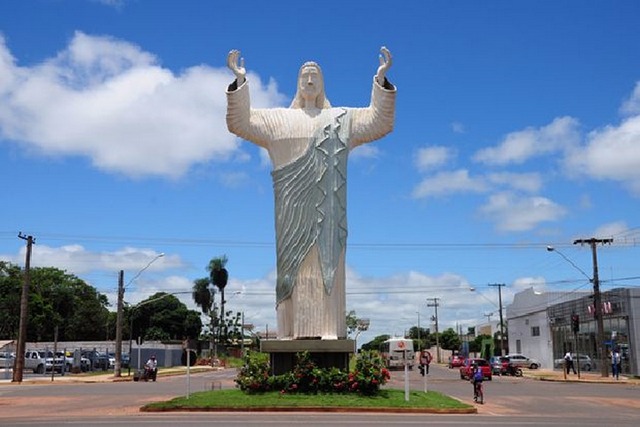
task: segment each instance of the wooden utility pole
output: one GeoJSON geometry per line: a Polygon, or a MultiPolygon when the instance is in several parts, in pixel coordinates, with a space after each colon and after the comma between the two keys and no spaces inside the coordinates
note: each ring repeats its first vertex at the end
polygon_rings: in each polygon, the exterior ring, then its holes
{"type": "Polygon", "coordinates": [[[604,327],[602,306],[598,272],[597,249],[597,244],[608,244],[612,243],[613,239],[601,239],[592,238],[588,239],[576,239],[573,244],[586,244],[590,245],[592,251],[593,271],[593,276],[592,280],[593,284],[594,299],[594,315],[596,322],[597,357],[601,367],[601,376],[605,378],[608,377],[608,364],[606,360],[607,356],[605,339],[604,334],[604,327]]]}
{"type": "Polygon", "coordinates": [[[436,359],[437,363],[441,363],[440,346],[439,341],[438,318],[438,310],[439,302],[438,302],[440,298],[427,298],[427,301],[433,301],[433,303],[428,303],[427,306],[435,308],[435,315],[433,319],[435,323],[436,343],[436,359]]]}
{"type": "Polygon", "coordinates": [[[121,377],[121,365],[122,345],[123,311],[124,285],[124,271],[120,270],[119,274],[118,285],[117,312],[116,329],[115,356],[114,377],[121,377]]]}
{"type": "Polygon", "coordinates": [[[27,334],[28,314],[28,302],[30,283],[30,266],[32,249],[32,245],[36,243],[32,235],[24,236],[21,232],[17,237],[27,241],[27,246],[23,284],[20,305],[19,334],[16,349],[16,357],[14,363],[12,382],[22,382],[25,358],[25,350],[27,334]]]}
{"type": "Polygon", "coordinates": [[[499,297],[499,310],[500,332],[500,355],[503,356],[505,355],[504,342],[504,331],[503,314],[503,310],[501,294],[501,290],[506,284],[490,284],[487,286],[498,287],[499,297]]]}

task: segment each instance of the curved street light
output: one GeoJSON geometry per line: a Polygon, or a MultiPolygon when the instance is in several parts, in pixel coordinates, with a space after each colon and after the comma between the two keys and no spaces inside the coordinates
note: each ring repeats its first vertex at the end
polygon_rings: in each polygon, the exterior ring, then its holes
{"type": "Polygon", "coordinates": [[[157,260],[165,255],[164,253],[159,253],[134,275],[134,277],[125,285],[123,285],[124,271],[120,269],[119,276],[118,287],[117,310],[116,332],[115,355],[114,377],[121,377],[122,342],[123,305],[124,293],[126,288],[157,260]]]}
{"type": "MultiPolygon", "coordinates": [[[[130,318],[130,328],[129,351],[130,362],[131,361],[132,345],[133,323],[134,316],[133,315],[133,311],[142,306],[154,302],[158,301],[169,296],[181,294],[190,294],[190,291],[179,291],[181,292],[166,293],[157,298],[152,299],[141,302],[131,307],[129,314],[130,318]]],[[[140,355],[138,355],[137,362],[137,369],[140,370],[140,355]]],[[[128,372],[129,377],[130,375],[131,367],[131,363],[129,363],[128,372]]]]}

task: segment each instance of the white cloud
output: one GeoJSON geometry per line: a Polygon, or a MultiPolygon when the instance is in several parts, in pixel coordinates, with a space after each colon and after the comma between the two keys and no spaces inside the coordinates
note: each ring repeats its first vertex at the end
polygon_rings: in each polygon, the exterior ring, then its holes
{"type": "Polygon", "coordinates": [[[415,163],[419,171],[423,172],[437,168],[445,164],[454,157],[454,153],[452,149],[444,146],[431,146],[429,147],[420,148],[417,153],[415,159],[415,163]]]}
{"type": "Polygon", "coordinates": [[[487,191],[487,186],[483,178],[471,178],[467,170],[462,169],[451,172],[443,172],[439,173],[434,176],[423,179],[413,190],[412,195],[415,198],[421,198],[447,195],[453,193],[483,192],[487,191]]]}
{"type": "Polygon", "coordinates": [[[364,144],[359,146],[349,153],[349,157],[353,159],[374,159],[380,157],[380,152],[379,148],[374,145],[370,144],[364,144]]]}
{"type": "Polygon", "coordinates": [[[542,179],[539,173],[509,173],[506,172],[502,173],[493,173],[488,175],[487,178],[491,183],[498,185],[507,186],[513,189],[533,193],[538,192],[542,186],[542,179]]]}
{"type": "Polygon", "coordinates": [[[627,224],[623,221],[611,222],[613,223],[604,224],[597,228],[592,235],[598,238],[611,238],[622,234],[628,230],[627,224]]]}
{"type": "Polygon", "coordinates": [[[625,115],[636,115],[640,114],[640,82],[637,82],[633,92],[629,97],[623,104],[620,109],[620,112],[625,115]]]}
{"type": "MultiPolygon", "coordinates": [[[[159,257],[160,253],[148,248],[135,248],[127,247],[111,252],[95,252],[87,250],[84,246],[78,244],[55,247],[39,244],[32,246],[32,257],[31,266],[36,267],[54,267],[78,276],[84,274],[99,271],[107,271],[116,272],[120,270],[125,270],[133,274],[148,265],[148,271],[162,271],[172,268],[183,267],[183,262],[178,255],[165,255],[159,257]]],[[[0,255],[0,260],[5,260],[12,263],[19,264],[24,263],[26,248],[22,247],[17,255],[0,255]]]]}
{"type": "Polygon", "coordinates": [[[533,288],[535,292],[547,292],[546,280],[544,277],[538,276],[536,277],[524,277],[516,279],[508,289],[510,293],[506,295],[508,299],[512,300],[514,294],[529,288],[533,288]]]}
{"type": "Polygon", "coordinates": [[[634,193],[640,196],[640,114],[626,119],[618,126],[607,126],[602,129],[591,132],[588,136],[586,144],[583,148],[576,149],[570,152],[566,160],[568,166],[573,172],[587,175],[595,179],[619,181],[634,193]]]}
{"type": "Polygon", "coordinates": [[[480,208],[480,212],[494,222],[498,230],[505,231],[526,231],[532,229],[542,222],[556,221],[566,214],[565,208],[546,198],[537,196],[535,197],[521,197],[510,192],[502,192],[491,196],[486,204],[480,208]]]}
{"type": "Polygon", "coordinates": [[[465,133],[465,128],[463,124],[459,122],[452,122],[451,124],[452,130],[454,133],[458,133],[460,134],[465,133]]]}
{"type": "Polygon", "coordinates": [[[556,118],[549,125],[538,128],[529,128],[508,134],[498,146],[486,148],[478,151],[474,156],[474,160],[485,164],[495,165],[520,164],[535,156],[566,150],[570,147],[579,144],[580,136],[578,128],[579,124],[576,119],[569,117],[556,118]]]}
{"type": "Polygon", "coordinates": [[[123,8],[125,4],[125,0],[91,0],[93,1],[115,9],[119,11],[123,8]]]}
{"type": "Polygon", "coordinates": [[[386,277],[365,277],[351,269],[347,269],[347,309],[356,311],[357,318],[369,318],[371,323],[368,331],[361,334],[358,339],[358,344],[366,343],[381,334],[401,335],[412,326],[416,326],[420,315],[420,327],[433,329],[433,323],[430,319],[434,309],[426,307],[425,298],[438,297],[442,308],[439,314],[439,325],[441,331],[451,327],[462,321],[469,322],[468,326],[482,321],[480,304],[485,305],[484,301],[477,301],[466,278],[453,273],[443,273],[432,277],[419,272],[411,271],[386,277]]]}
{"type": "MultiPolygon", "coordinates": [[[[228,132],[225,121],[226,103],[224,92],[232,77],[227,70],[201,66],[190,67],[177,74],[161,66],[153,55],[132,44],[107,37],[92,36],[77,32],[66,49],[53,58],[33,67],[19,67],[1,38],[0,43],[0,135],[42,155],[77,155],[89,157],[94,165],[104,170],[132,176],[156,175],[177,178],[187,172],[194,164],[233,159],[240,149],[240,140],[228,132]]],[[[256,107],[265,107],[285,104],[273,80],[265,87],[257,75],[250,73],[252,102],[256,107]]]]}

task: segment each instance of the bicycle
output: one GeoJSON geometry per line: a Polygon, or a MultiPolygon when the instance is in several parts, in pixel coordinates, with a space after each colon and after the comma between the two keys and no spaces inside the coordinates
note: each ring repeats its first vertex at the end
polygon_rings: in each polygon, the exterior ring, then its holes
{"type": "Polygon", "coordinates": [[[482,404],[484,403],[482,382],[475,382],[474,385],[474,402],[482,404]]]}

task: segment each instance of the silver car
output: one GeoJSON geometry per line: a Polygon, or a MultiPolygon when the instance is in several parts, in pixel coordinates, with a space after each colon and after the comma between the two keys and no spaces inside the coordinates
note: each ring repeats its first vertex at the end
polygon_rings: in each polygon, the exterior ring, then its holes
{"type": "MultiPolygon", "coordinates": [[[[574,366],[576,360],[579,360],[580,369],[583,371],[590,371],[595,369],[595,364],[593,360],[587,355],[579,354],[579,358],[575,353],[572,353],[572,358],[574,361],[574,366]]],[[[554,368],[559,369],[564,369],[565,365],[565,361],[564,358],[554,359],[554,368]]]]}
{"type": "Polygon", "coordinates": [[[524,355],[520,354],[511,354],[506,356],[509,360],[509,362],[518,367],[523,368],[536,369],[540,367],[540,363],[536,359],[530,358],[524,355]]]}

